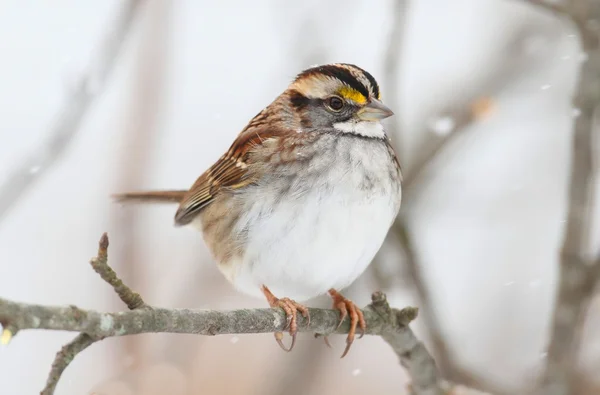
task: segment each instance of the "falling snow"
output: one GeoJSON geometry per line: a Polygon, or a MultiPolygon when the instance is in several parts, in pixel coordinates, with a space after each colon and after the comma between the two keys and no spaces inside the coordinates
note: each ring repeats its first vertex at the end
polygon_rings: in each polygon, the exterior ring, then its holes
{"type": "MultiPolygon", "coordinates": [[[[503,351],[505,360],[509,359],[515,362],[503,370],[497,368],[503,361],[487,360],[480,355],[485,352],[485,346],[469,348],[465,356],[465,364],[471,364],[494,376],[492,380],[498,376],[506,377],[508,385],[517,383],[519,378],[530,373],[527,371],[524,374],[522,369],[516,369],[525,366],[528,371],[531,358],[542,365],[548,357],[548,353],[526,342],[530,336],[523,335],[542,335],[548,318],[548,306],[545,297],[546,293],[541,291],[553,291],[555,278],[542,273],[545,263],[542,259],[527,259],[540,251],[540,246],[552,248],[556,229],[567,221],[555,218],[556,212],[552,212],[556,207],[552,200],[539,199],[539,196],[553,196],[562,191],[561,186],[547,181],[548,180],[539,174],[550,171],[556,173],[557,170],[564,169],[563,159],[568,162],[567,155],[560,155],[559,159],[552,156],[555,149],[566,151],[569,147],[563,147],[565,133],[553,133],[560,138],[548,139],[548,133],[530,133],[522,137],[519,133],[506,133],[511,131],[511,122],[518,126],[526,126],[526,129],[539,127],[539,131],[546,131],[545,127],[556,128],[557,131],[568,130],[562,123],[550,122],[550,125],[530,121],[543,117],[555,115],[550,113],[552,108],[562,108],[560,115],[564,118],[563,121],[576,120],[579,122],[586,120],[591,114],[586,110],[586,114],[582,114],[582,109],[568,105],[562,87],[571,86],[575,76],[575,69],[582,64],[589,66],[594,59],[594,53],[590,52],[591,57],[587,60],[587,54],[577,47],[579,35],[556,31],[559,34],[549,34],[538,29],[541,33],[528,34],[518,42],[521,57],[528,57],[529,62],[522,62],[523,59],[518,60],[524,64],[521,71],[520,63],[516,65],[517,71],[513,82],[512,74],[507,77],[506,85],[513,85],[518,89],[513,90],[521,95],[525,91],[532,94],[521,98],[515,95],[518,101],[506,96],[493,99],[503,99],[502,105],[507,107],[503,112],[501,121],[506,123],[501,125],[483,125],[484,133],[477,133],[476,139],[468,139],[469,146],[462,147],[463,142],[460,142],[461,148],[467,149],[467,153],[474,152],[477,155],[460,155],[466,151],[456,151],[456,155],[448,155],[441,159],[448,160],[449,176],[439,180],[438,177],[432,177],[427,181],[426,199],[415,191],[414,200],[420,202],[418,210],[410,210],[415,223],[426,224],[415,231],[415,238],[423,237],[424,248],[435,252],[443,251],[432,256],[428,262],[434,270],[441,271],[453,266],[456,262],[473,271],[471,274],[477,279],[478,276],[484,280],[489,271],[479,263],[479,248],[474,253],[468,248],[475,239],[475,243],[485,243],[484,247],[491,250],[498,250],[499,242],[501,245],[505,240],[497,236],[496,231],[503,232],[506,228],[501,225],[508,219],[500,217],[509,208],[522,203],[527,210],[529,201],[539,201],[535,208],[535,215],[513,216],[523,229],[532,229],[539,226],[536,232],[536,240],[526,244],[515,241],[515,244],[508,248],[502,248],[502,253],[506,253],[509,258],[513,258],[513,252],[518,249],[519,253],[514,265],[503,265],[499,270],[495,281],[498,281],[494,287],[483,288],[472,287],[464,290],[464,287],[453,287],[450,291],[462,297],[442,297],[446,295],[443,293],[449,290],[432,287],[432,297],[440,302],[436,306],[440,311],[455,311],[455,309],[464,309],[444,320],[447,327],[443,328],[452,334],[459,334],[451,338],[451,343],[463,344],[466,338],[467,343],[482,344],[487,339],[504,335],[506,343],[514,345],[514,347],[506,347],[503,351]],[[511,332],[512,320],[503,321],[496,315],[489,330],[477,331],[477,325],[466,327],[463,321],[456,318],[473,307],[470,304],[478,301],[474,299],[490,300],[491,303],[498,304],[501,309],[510,308],[515,322],[523,323],[524,333],[511,332]],[[466,182],[462,180],[469,180],[472,175],[471,170],[475,170],[477,175],[494,174],[494,185],[497,185],[499,191],[504,192],[508,186],[511,195],[499,198],[491,192],[487,182],[466,182]],[[549,153],[549,157],[556,159],[547,163],[537,160],[539,155],[521,155],[527,151],[518,152],[519,145],[515,149],[515,139],[526,139],[527,144],[530,142],[539,148],[541,154],[549,153]],[[447,252],[437,247],[449,245],[447,237],[438,239],[436,235],[447,235],[448,227],[461,230],[462,232],[451,232],[451,237],[455,237],[458,241],[464,241],[467,251],[463,254],[459,250],[461,244],[451,243],[452,249],[447,252]],[[515,182],[515,177],[510,168],[507,168],[512,163],[516,168],[527,168],[532,180],[537,181],[538,184],[522,181],[515,182]],[[476,218],[471,222],[471,217],[457,225],[453,219],[464,220],[463,208],[471,209],[471,216],[474,216],[483,211],[484,215],[480,222],[476,218]],[[557,221],[554,226],[544,226],[535,221],[538,219],[538,211],[543,217],[554,218],[550,222],[557,221]],[[523,101],[531,102],[531,110],[538,109],[539,113],[530,113],[521,111],[523,101]],[[515,151],[513,156],[523,160],[515,165],[510,156],[500,155],[506,149],[515,151]],[[473,208],[462,202],[467,198],[475,194],[482,197],[475,200],[473,208]],[[439,215],[439,203],[442,202],[451,216],[439,215]],[[516,306],[510,304],[514,302],[506,294],[512,293],[522,302],[516,306]],[[528,67],[546,58],[548,64],[540,64],[538,68],[528,67]],[[460,195],[451,195],[448,197],[445,188],[458,192],[460,195]],[[489,167],[478,166],[479,160],[484,160],[489,167]],[[515,280],[499,281],[503,278],[519,278],[518,282],[515,280]],[[528,277],[536,274],[544,275],[544,278],[528,277]],[[500,133],[487,128],[497,126],[500,133]],[[525,192],[532,194],[530,200],[523,200],[527,197],[525,192]],[[465,160],[455,166],[453,160],[465,160]],[[530,138],[540,138],[539,142],[530,141],[530,138]],[[431,219],[435,216],[440,219],[435,221],[431,219]],[[454,179],[458,179],[460,185],[457,185],[454,179]],[[507,287],[507,290],[501,290],[499,287],[507,287]],[[499,221],[500,226],[492,221],[499,221]],[[483,227],[487,232],[480,232],[483,227]],[[472,159],[473,165],[467,161],[472,159]],[[487,361],[478,365],[479,361],[487,361]],[[544,84],[543,79],[549,79],[544,84]],[[472,289],[478,291],[466,292],[472,289]],[[487,151],[488,147],[494,151],[487,151]],[[503,160],[508,160],[508,165],[503,160]],[[512,111],[513,108],[520,111],[512,111]],[[492,137],[494,140],[486,140],[492,137]],[[470,188],[462,188],[463,185],[470,188]],[[472,298],[463,300],[462,298],[472,298]]],[[[97,17],[97,20],[109,20],[98,11],[92,12],[90,15],[76,13],[94,7],[74,7],[73,14],[57,11],[55,15],[42,15],[38,18],[39,13],[30,13],[32,19],[27,21],[10,21],[17,18],[6,18],[6,22],[14,24],[10,30],[15,30],[15,41],[19,40],[18,44],[6,48],[5,59],[16,59],[14,62],[7,62],[9,68],[14,63],[16,66],[14,76],[9,74],[9,78],[21,83],[15,85],[20,89],[5,94],[8,103],[28,103],[27,95],[34,90],[42,99],[54,92],[50,92],[50,87],[59,86],[61,92],[56,95],[71,94],[73,91],[84,89],[87,92],[95,93],[102,85],[109,81],[113,92],[118,94],[104,95],[103,104],[94,108],[94,120],[97,119],[99,122],[89,122],[86,124],[86,132],[94,141],[107,136],[104,119],[110,120],[115,117],[113,109],[119,107],[121,95],[120,92],[128,90],[129,78],[122,78],[123,72],[117,73],[108,81],[104,81],[102,77],[90,80],[81,78],[87,71],[87,67],[81,58],[87,58],[88,50],[96,47],[96,39],[104,34],[100,31],[111,26],[105,27],[103,23],[90,24],[99,26],[95,30],[78,31],[77,29],[69,29],[69,35],[30,34],[31,27],[40,25],[38,19],[42,21],[62,16],[60,25],[67,25],[70,20],[83,21],[90,16],[97,17]],[[61,62],[59,68],[64,69],[64,80],[63,73],[53,76],[55,73],[47,76],[57,80],[39,87],[36,86],[38,79],[26,78],[27,68],[18,67],[20,64],[48,64],[46,57],[50,56],[50,62],[58,55],[61,62]],[[23,51],[22,48],[37,48],[39,39],[57,37],[44,43],[44,48],[55,48],[55,51],[23,51]],[[20,25],[29,26],[29,30],[17,30],[20,25]],[[71,54],[60,58],[61,51],[68,51],[71,54]],[[27,31],[26,35],[17,33],[27,31]],[[16,57],[23,55],[23,60],[16,57]]],[[[471,69],[479,70],[484,61],[489,61],[486,57],[487,52],[481,53],[479,47],[488,48],[486,35],[481,33],[490,25],[484,23],[471,23],[469,26],[479,28],[469,33],[474,39],[465,43],[462,37],[448,37],[444,44],[450,54],[458,53],[460,51],[460,56],[455,56],[451,60],[458,60],[449,65],[434,61],[440,57],[436,54],[435,48],[429,48],[423,40],[416,42],[414,47],[420,50],[419,56],[413,57],[409,68],[415,71],[415,81],[426,81],[441,74],[444,77],[436,96],[439,96],[439,103],[431,95],[430,89],[415,89],[415,97],[409,95],[409,104],[414,104],[414,108],[426,109],[429,105],[438,105],[442,109],[452,105],[463,103],[464,111],[470,111],[477,120],[480,114],[489,115],[489,107],[483,106],[481,111],[476,110],[476,106],[462,99],[469,99],[469,92],[480,92],[481,94],[492,95],[498,93],[494,90],[477,90],[483,87],[476,84],[483,84],[479,78],[465,78],[464,86],[457,87],[462,89],[456,89],[456,84],[446,84],[445,81],[456,81],[469,73],[471,69]],[[451,95],[450,104],[440,98],[451,95]],[[431,52],[431,60],[427,53],[431,52]]],[[[271,93],[282,89],[283,84],[287,83],[295,71],[292,65],[302,63],[303,56],[318,58],[320,55],[311,53],[303,54],[296,50],[299,60],[294,58],[288,62],[281,62],[289,58],[283,51],[266,51],[272,56],[265,58],[263,62],[250,62],[251,64],[244,64],[244,76],[251,80],[247,88],[240,88],[245,79],[233,81],[236,89],[252,90],[260,72],[264,72],[265,65],[285,65],[285,68],[270,67],[268,71],[276,70],[276,73],[267,73],[263,81],[255,85],[260,88],[262,93],[252,94],[240,98],[244,105],[235,112],[241,114],[240,117],[244,117],[244,113],[253,115],[259,109],[252,106],[260,106],[252,103],[252,96],[265,97],[268,102],[271,93]]],[[[231,86],[228,85],[227,72],[223,73],[223,78],[206,78],[207,71],[215,71],[209,68],[215,65],[212,63],[207,65],[200,72],[187,73],[190,64],[204,64],[207,51],[187,50],[187,42],[197,42],[198,38],[190,35],[189,40],[169,39],[169,45],[173,44],[173,51],[171,51],[175,58],[170,63],[174,70],[169,70],[169,76],[174,77],[173,86],[181,86],[182,79],[175,81],[178,76],[191,77],[192,79],[183,81],[190,86],[201,86],[202,92],[214,92],[214,102],[227,103],[228,95],[231,95],[231,86]]],[[[409,163],[412,158],[407,158],[409,154],[415,157],[422,154],[410,145],[414,142],[420,145],[422,139],[444,140],[447,136],[456,136],[462,127],[462,119],[453,117],[453,112],[438,111],[425,116],[417,112],[409,121],[414,123],[425,123],[428,136],[406,136],[401,145],[407,154],[403,160],[409,163]]],[[[255,12],[256,15],[249,15],[245,19],[253,22],[249,24],[256,27],[259,33],[248,31],[248,34],[238,34],[239,38],[234,44],[239,44],[239,48],[232,47],[225,51],[218,51],[224,43],[215,41],[220,64],[235,65],[240,53],[248,43],[251,43],[262,37],[268,37],[271,34],[276,37],[277,30],[268,23],[273,18],[272,14],[262,19],[258,19],[263,13],[255,12]],[[244,41],[251,33],[257,36],[244,41]]],[[[189,108],[177,105],[178,103],[193,103],[196,93],[194,89],[178,89],[171,92],[173,95],[166,96],[165,105],[177,111],[174,116],[165,117],[164,132],[167,135],[170,128],[196,124],[198,112],[188,111],[189,108]],[[183,94],[187,96],[175,98],[173,102],[173,96],[183,94]]],[[[28,382],[33,380],[19,380],[15,366],[23,365],[29,359],[35,363],[36,348],[23,344],[23,350],[14,353],[14,364],[7,364],[5,375],[2,380],[2,386],[7,393],[14,393],[17,385],[29,384],[28,382]]],[[[27,255],[20,256],[30,252],[25,247],[32,243],[26,236],[23,240],[16,240],[13,236],[3,246],[10,259],[10,253],[19,254],[18,258],[24,262],[30,262],[31,270],[39,270],[39,259],[35,259],[35,255],[52,256],[44,248],[51,243],[41,243],[33,255],[33,259],[27,255]]],[[[201,133],[191,133],[188,142],[197,147],[197,157],[211,157],[217,149],[222,149],[221,140],[215,138],[208,139],[201,133]]],[[[228,32],[227,27],[223,28],[222,18],[208,13],[205,19],[210,23],[201,29],[191,30],[187,28],[186,33],[195,33],[202,39],[207,31],[215,32],[215,38],[223,35],[222,31],[228,32]]],[[[212,136],[224,119],[230,116],[220,112],[209,113],[204,119],[208,136],[212,136]]],[[[24,168],[25,174],[33,179],[39,177],[49,169],[44,157],[40,161],[30,163],[24,168]]],[[[27,289],[30,294],[28,298],[35,299],[49,298],[53,296],[34,287],[27,288],[25,286],[7,278],[2,288],[13,285],[17,289],[27,289]]],[[[339,41],[346,46],[340,52],[349,53],[353,48],[369,44],[369,36],[365,40],[363,35],[354,36],[339,41]]],[[[358,383],[370,377],[372,372],[369,369],[364,377],[360,368],[351,368],[351,363],[344,368],[342,364],[337,369],[344,369],[343,372],[337,372],[346,375],[350,372],[351,378],[346,379],[353,380],[356,377],[358,383]]],[[[521,22],[508,25],[497,34],[499,41],[496,44],[501,43],[514,36],[513,26],[517,29],[522,29],[521,22]]],[[[179,167],[187,165],[185,161],[171,166],[172,173],[166,172],[167,184],[154,180],[155,183],[149,183],[150,188],[172,185],[168,182],[168,179],[177,178],[177,166],[179,167]]],[[[241,352],[245,344],[236,347],[242,336],[228,335],[221,341],[228,341],[234,346],[230,350],[231,352],[241,352]]],[[[116,362],[126,367],[132,367],[139,362],[132,355],[126,354],[116,362]]],[[[4,121],[7,130],[17,130],[22,124],[20,116],[4,121]]],[[[59,231],[71,231],[65,226],[73,222],[72,218],[78,218],[76,214],[66,212],[64,220],[59,222],[57,225],[63,226],[64,229],[58,228],[59,231]]],[[[493,66],[500,71],[511,71],[515,66],[514,60],[509,56],[506,65],[501,62],[493,66]]],[[[507,8],[506,14],[494,11],[485,17],[494,17],[501,23],[514,11],[507,8]]],[[[447,18],[441,18],[439,22],[446,25],[433,26],[437,35],[453,25],[447,18]]],[[[102,210],[91,210],[89,218],[85,220],[92,223],[101,221],[103,217],[96,214],[102,210]]],[[[51,105],[39,109],[32,107],[30,112],[36,114],[48,107],[48,114],[40,115],[40,119],[47,119],[52,110],[51,105]]],[[[597,32],[600,27],[598,19],[590,20],[586,28],[597,32]]],[[[370,54],[365,59],[358,58],[355,61],[361,66],[363,62],[367,68],[373,63],[370,54]]],[[[127,205],[120,204],[115,206],[122,211],[119,214],[128,216],[131,209],[127,205]]],[[[282,47],[293,47],[294,39],[286,38],[294,34],[288,34],[284,37],[287,41],[282,41],[282,47]]],[[[189,10],[178,12],[175,16],[195,15],[197,12],[190,12],[193,2],[189,2],[189,10]]],[[[110,157],[115,148],[110,144],[99,144],[100,148],[105,147],[110,157]]],[[[157,161],[163,161],[170,156],[167,150],[160,150],[161,157],[157,161]]],[[[73,243],[82,244],[80,234],[73,232],[73,243]]],[[[66,254],[72,254],[65,257],[64,254],[60,257],[75,262],[71,249],[67,249],[66,254]]],[[[448,275],[459,278],[461,274],[455,269],[449,269],[448,275]]],[[[74,392],[80,389],[81,384],[76,376],[72,375],[75,380],[74,392]]],[[[468,15],[473,21],[481,21],[481,15],[468,15]]],[[[191,18],[190,21],[174,20],[174,24],[181,25],[195,20],[191,18]]],[[[126,52],[119,56],[128,62],[131,57],[126,52]]],[[[337,373],[333,369],[323,370],[323,377],[331,373],[337,373]]],[[[134,391],[123,384],[123,393],[132,393],[134,391]]],[[[106,15],[112,18],[112,7],[107,7],[106,15]]],[[[171,280],[177,287],[177,275],[165,280],[171,280]]],[[[348,18],[357,17],[360,19],[360,10],[355,15],[348,15],[348,18]]],[[[560,4],[561,0],[549,0],[551,4],[560,4]]],[[[69,375],[67,382],[61,385],[73,385],[69,375]]],[[[255,377],[259,372],[250,372],[249,378],[255,377]]],[[[219,7],[210,7],[205,11],[212,12],[219,7]]],[[[301,18],[296,21],[298,26],[303,27],[301,18]]],[[[105,152],[99,150],[98,155],[107,157],[105,152]]],[[[372,7],[374,12],[379,4],[375,2],[372,7]]],[[[103,172],[101,178],[111,181],[103,172]]],[[[499,261],[507,260],[502,256],[497,257],[499,261]]],[[[382,375],[381,385],[387,384],[382,375]]],[[[77,166],[77,161],[66,161],[77,166]]],[[[184,276],[186,268],[180,268],[184,276]]],[[[227,9],[219,10],[226,15],[227,9]]],[[[444,7],[445,3],[440,2],[439,7],[444,7]]],[[[493,105],[494,100],[486,98],[493,105]]],[[[68,166],[61,166],[66,172],[68,166]]],[[[286,16],[297,17],[294,13],[286,16]]],[[[14,136],[26,138],[28,135],[14,136]]],[[[65,177],[55,177],[60,181],[65,177]]],[[[50,217],[47,226],[54,226],[50,223],[50,217]]],[[[2,325],[0,325],[0,335],[2,334],[2,325]]],[[[57,276],[57,280],[66,280],[57,276]]],[[[106,205],[106,198],[101,203],[106,205]]],[[[168,380],[174,378],[169,374],[168,380]]],[[[119,67],[130,67],[127,64],[119,67]]],[[[27,235],[26,232],[15,232],[27,235]]],[[[97,364],[101,365],[102,361],[100,359],[97,364]]],[[[198,11],[203,11],[199,5],[198,11]]],[[[277,15],[279,18],[287,15],[277,15]]],[[[106,174],[113,174],[103,170],[106,174]]],[[[391,378],[398,381],[398,377],[391,378]]],[[[227,113],[233,113],[233,109],[227,113]]],[[[65,186],[69,180],[65,180],[65,186]]],[[[114,192],[111,190],[105,194],[114,192]]],[[[32,210],[40,207],[32,207],[32,210]]],[[[511,238],[511,242],[517,238],[511,238]]],[[[149,244],[149,248],[155,247],[149,244]]],[[[273,46],[269,41],[267,44],[273,46]]],[[[228,383],[217,383],[217,384],[228,384],[228,383]]],[[[385,14],[387,9],[382,11],[385,14]]],[[[518,210],[511,210],[516,213],[518,210]]],[[[22,221],[25,227],[26,222],[22,221]]],[[[248,340],[250,337],[243,337],[248,340]]],[[[455,344],[448,344],[453,347],[455,344]]],[[[384,100],[386,95],[384,90],[384,100]]],[[[117,244],[120,242],[117,240],[115,242],[117,244]]],[[[23,391],[23,392],[33,392],[33,391],[23,391]]],[[[398,386],[398,383],[392,384],[398,386]]]]}

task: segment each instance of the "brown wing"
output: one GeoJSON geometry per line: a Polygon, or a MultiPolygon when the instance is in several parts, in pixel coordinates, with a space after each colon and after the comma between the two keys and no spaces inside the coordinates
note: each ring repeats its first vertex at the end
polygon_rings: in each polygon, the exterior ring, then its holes
{"type": "Polygon", "coordinates": [[[232,190],[242,188],[256,180],[260,175],[259,167],[253,161],[253,153],[262,148],[267,141],[274,142],[282,136],[282,131],[273,128],[265,129],[262,114],[260,112],[238,136],[228,151],[204,173],[199,177],[182,200],[175,216],[175,224],[180,225],[186,225],[205,207],[212,202],[219,193],[225,189],[232,190]]]}

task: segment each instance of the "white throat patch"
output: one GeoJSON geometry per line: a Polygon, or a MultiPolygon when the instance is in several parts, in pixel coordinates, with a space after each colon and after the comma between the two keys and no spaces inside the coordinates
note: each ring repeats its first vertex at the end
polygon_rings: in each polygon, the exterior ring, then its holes
{"type": "Polygon", "coordinates": [[[354,122],[351,120],[349,121],[336,123],[333,125],[335,129],[341,132],[346,133],[350,133],[358,135],[365,137],[376,138],[384,138],[385,134],[383,129],[383,125],[379,122],[364,121],[354,122]]]}

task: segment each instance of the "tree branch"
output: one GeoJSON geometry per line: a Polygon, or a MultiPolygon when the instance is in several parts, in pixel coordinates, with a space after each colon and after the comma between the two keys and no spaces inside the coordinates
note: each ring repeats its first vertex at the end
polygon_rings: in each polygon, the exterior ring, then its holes
{"type": "Polygon", "coordinates": [[[71,363],[75,356],[97,341],[102,340],[99,338],[95,338],[85,333],[81,333],[63,347],[57,354],[53,363],[52,362],[51,370],[44,388],[40,393],[40,395],[52,395],[54,392],[62,374],[69,364],[71,363]]]}
{"type": "MultiPolygon", "coordinates": [[[[438,320],[433,311],[431,300],[421,272],[421,266],[411,240],[407,224],[401,213],[390,230],[391,235],[400,243],[405,259],[405,265],[414,284],[425,321],[428,333],[433,343],[433,350],[436,355],[442,374],[448,379],[452,379],[471,386],[475,384],[471,374],[464,372],[453,363],[438,320]]],[[[474,110],[482,108],[473,104],[485,103],[489,105],[485,110],[489,110],[490,105],[486,95],[490,93],[487,86],[473,99],[469,101],[470,106],[460,106],[452,111],[451,116],[455,123],[455,132],[431,143],[424,149],[426,155],[417,159],[409,172],[403,172],[403,188],[404,200],[411,197],[408,194],[421,177],[424,170],[452,140],[458,136],[472,124],[480,114],[474,110]]],[[[394,21],[385,55],[384,66],[385,79],[388,86],[392,87],[386,101],[392,108],[399,108],[399,102],[397,89],[400,67],[399,59],[403,48],[405,30],[409,4],[407,0],[394,0],[393,8],[394,21]]],[[[398,153],[404,148],[401,143],[402,137],[397,119],[388,126],[390,134],[396,138],[394,145],[398,153]]],[[[379,265],[374,264],[373,269],[379,283],[386,283],[386,276],[380,272],[379,265]]]]}
{"type": "Polygon", "coordinates": [[[532,5],[544,10],[560,15],[565,15],[569,16],[569,13],[565,6],[556,3],[548,0],[526,0],[525,2],[532,5]]]}
{"type": "MultiPolygon", "coordinates": [[[[19,331],[30,329],[39,329],[63,331],[80,332],[99,338],[133,335],[145,333],[181,333],[206,335],[270,333],[285,330],[286,322],[284,313],[279,309],[246,309],[225,311],[157,308],[157,307],[112,313],[84,309],[74,306],[54,306],[20,303],[0,298],[0,320],[13,326],[19,331]]],[[[349,328],[348,320],[336,330],[339,317],[338,311],[325,309],[310,309],[311,323],[307,327],[305,319],[298,317],[299,332],[314,332],[323,334],[336,333],[340,334],[347,333],[349,328]]],[[[389,329],[390,320],[374,312],[365,311],[365,318],[368,324],[367,334],[381,335],[389,329]]],[[[392,314],[401,314],[416,317],[416,308],[410,308],[398,311],[394,310],[392,314]]]]}
{"type": "Polygon", "coordinates": [[[115,64],[142,0],[130,0],[124,3],[122,12],[102,44],[96,58],[77,80],[67,98],[65,106],[59,114],[55,124],[51,130],[47,139],[40,144],[38,148],[29,153],[20,165],[13,169],[7,180],[0,188],[0,218],[1,220],[20,199],[27,189],[33,185],[35,181],[39,179],[43,173],[56,163],[75,136],[86,114],[89,110],[95,98],[99,95],[115,64]]]}
{"type": "Polygon", "coordinates": [[[569,192],[568,214],[560,256],[560,277],[552,324],[550,341],[545,369],[537,389],[537,394],[558,395],[574,394],[576,358],[580,348],[580,333],[592,297],[600,276],[600,263],[588,257],[592,222],[591,208],[594,197],[593,144],[593,118],[600,102],[600,47],[597,33],[587,22],[600,20],[600,5],[597,1],[587,0],[570,0],[566,11],[578,29],[582,48],[589,58],[582,63],[577,89],[573,103],[580,111],[580,116],[576,119],[572,148],[572,159],[569,192]]]}
{"type": "MultiPolygon", "coordinates": [[[[434,311],[433,304],[427,284],[422,271],[422,266],[412,238],[411,232],[403,212],[401,212],[390,230],[390,234],[400,243],[404,257],[404,263],[418,296],[423,318],[429,335],[439,368],[444,378],[473,388],[491,390],[495,392],[500,392],[490,383],[485,383],[483,379],[457,365],[448,346],[440,323],[434,311]]],[[[489,112],[493,106],[493,101],[484,94],[489,94],[483,88],[479,95],[471,100],[469,106],[460,107],[452,112],[452,118],[455,122],[455,130],[450,134],[439,140],[433,141],[426,150],[427,154],[419,159],[413,166],[413,170],[404,176],[403,189],[407,200],[416,197],[409,194],[422,179],[426,168],[437,159],[440,153],[482,116],[489,112]]]]}
{"type": "MultiPolygon", "coordinates": [[[[132,310],[138,308],[146,308],[148,307],[139,295],[126,286],[117,276],[113,270],[108,264],[108,254],[107,252],[109,244],[108,237],[105,232],[100,239],[97,256],[90,261],[91,266],[100,276],[106,282],[111,285],[121,300],[132,310]]],[[[102,340],[104,336],[93,335],[86,333],[81,333],[67,344],[58,352],[52,365],[50,373],[45,386],[40,395],[52,395],[63,372],[72,361],[75,356],[97,341],[102,340]]],[[[15,334],[17,329],[11,322],[10,324],[15,331],[15,334]]],[[[0,314],[0,323],[5,323],[0,314]]],[[[2,305],[2,300],[0,297],[0,309],[2,305]]]]}
{"type": "MultiPolygon", "coordinates": [[[[522,73],[523,63],[516,63],[503,66],[487,77],[478,89],[471,94],[469,100],[459,105],[453,105],[439,114],[447,114],[454,124],[452,132],[443,136],[435,136],[419,151],[423,152],[408,168],[408,172],[404,175],[403,190],[403,208],[410,207],[410,201],[418,199],[418,187],[424,180],[428,167],[437,161],[442,154],[448,152],[447,148],[475,122],[487,116],[493,111],[495,104],[494,99],[518,74],[522,73]]],[[[446,379],[475,388],[487,390],[496,393],[502,393],[501,389],[494,384],[460,366],[454,359],[451,351],[448,346],[439,320],[433,309],[430,293],[422,271],[422,266],[412,233],[403,209],[390,231],[390,235],[401,245],[406,269],[419,299],[420,312],[431,342],[431,348],[442,376],[446,379]]],[[[521,43],[524,37],[532,33],[526,28],[522,28],[507,45],[503,50],[506,54],[506,58],[512,58],[516,43],[521,43]]],[[[533,67],[529,62],[526,67],[533,67]]]]}
{"type": "MultiPolygon", "coordinates": [[[[389,35],[389,39],[387,48],[385,52],[384,67],[385,84],[389,87],[389,93],[386,99],[386,103],[390,108],[399,109],[400,107],[398,89],[399,76],[401,71],[400,64],[400,56],[404,47],[404,37],[409,5],[407,0],[395,0],[392,8],[393,18],[392,29],[389,35]]],[[[401,141],[402,136],[400,130],[398,117],[395,117],[393,121],[387,126],[388,133],[396,139],[395,147],[400,153],[405,148],[401,141]]]]}
{"type": "Polygon", "coordinates": [[[131,310],[147,306],[139,294],[133,291],[120,280],[115,271],[107,264],[108,257],[107,252],[109,244],[108,236],[105,232],[101,238],[99,244],[98,256],[90,261],[91,265],[95,272],[99,274],[102,279],[110,285],[111,285],[119,297],[127,306],[131,310]]]}
{"type": "MultiPolygon", "coordinates": [[[[148,333],[180,333],[205,335],[267,333],[286,330],[285,313],[280,309],[246,309],[226,311],[180,309],[170,309],[147,306],[138,294],[128,288],[108,265],[107,260],[108,239],[105,233],[100,240],[98,254],[91,262],[93,269],[112,286],[120,297],[133,310],[113,313],[82,309],[75,306],[51,306],[20,303],[0,298],[0,322],[8,339],[19,331],[30,329],[40,329],[79,332],[78,336],[58,353],[42,395],[52,395],[62,373],[75,356],[95,342],[105,338],[148,333]]],[[[384,293],[373,293],[371,304],[364,309],[364,315],[367,322],[367,334],[381,336],[392,348],[411,376],[413,393],[417,395],[443,395],[434,360],[422,343],[417,339],[408,325],[417,315],[417,309],[409,307],[401,310],[390,308],[384,293]]],[[[350,320],[346,319],[338,328],[339,311],[323,309],[310,309],[311,320],[309,326],[303,317],[299,316],[299,332],[313,332],[321,334],[348,333],[350,320]]]]}

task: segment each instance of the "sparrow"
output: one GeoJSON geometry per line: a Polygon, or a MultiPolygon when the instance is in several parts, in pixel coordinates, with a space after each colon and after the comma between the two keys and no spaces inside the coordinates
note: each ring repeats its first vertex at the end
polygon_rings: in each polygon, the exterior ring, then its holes
{"type": "Polygon", "coordinates": [[[400,164],[380,121],[394,114],[382,101],[379,85],[370,73],[353,64],[333,63],[309,68],[300,72],[284,91],[250,121],[237,136],[228,150],[186,190],[150,191],[123,193],[115,196],[118,201],[129,202],[176,203],[175,226],[190,226],[199,230],[220,271],[237,290],[249,295],[265,297],[269,305],[284,309],[292,341],[289,349],[283,345],[281,332],[274,333],[278,344],[286,351],[293,349],[296,339],[298,313],[310,320],[308,309],[301,302],[328,292],[333,301],[333,308],[341,312],[340,324],[349,315],[351,324],[342,358],[347,354],[359,327],[363,336],[366,325],[361,309],[337,291],[348,286],[364,272],[380,248],[400,208],[402,175],[400,164]]]}

